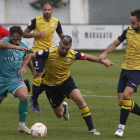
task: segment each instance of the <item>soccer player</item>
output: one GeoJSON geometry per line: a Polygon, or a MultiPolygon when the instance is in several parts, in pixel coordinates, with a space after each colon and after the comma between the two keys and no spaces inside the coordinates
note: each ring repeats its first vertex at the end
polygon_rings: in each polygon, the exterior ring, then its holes
{"type": "MultiPolygon", "coordinates": [[[[61,39],[63,35],[63,34],[60,22],[55,18],[51,16],[53,11],[52,5],[48,2],[42,7],[43,15],[37,17],[30,21],[30,22],[27,28],[25,29],[23,37],[25,38],[29,38],[34,37],[34,44],[32,50],[34,52],[35,52],[39,51],[43,49],[50,48],[52,45],[53,37],[55,30],[61,39]],[[33,30],[33,33],[30,32],[33,30]]],[[[30,98],[31,105],[30,106],[31,110],[35,112],[41,112],[41,111],[38,104],[37,100],[39,95],[40,89],[41,80],[43,72],[44,67],[44,63],[43,59],[33,59],[32,61],[34,69],[38,72],[37,76],[34,80],[33,87],[32,86],[33,90],[32,89],[33,94],[30,98]]]]}
{"type": "Polygon", "coordinates": [[[6,36],[9,36],[9,31],[0,25],[0,39],[1,39],[6,36]]]}
{"type": "MultiPolygon", "coordinates": [[[[2,101],[5,97],[7,97],[8,92],[12,93],[15,97],[18,97],[20,101],[18,110],[19,114],[19,126],[18,128],[19,132],[26,132],[26,134],[31,134],[31,130],[25,125],[25,122],[28,110],[28,93],[27,88],[24,82],[22,77],[19,77],[17,73],[19,68],[21,67],[23,60],[26,56],[26,52],[28,49],[28,47],[23,43],[21,41],[23,34],[22,28],[18,26],[14,26],[10,28],[10,35],[11,36],[2,38],[0,42],[0,60],[1,64],[0,69],[0,105],[2,101]]],[[[35,70],[33,68],[30,62],[28,65],[28,66],[32,72],[33,76],[37,74],[35,70]]]]}
{"type": "Polygon", "coordinates": [[[29,54],[26,58],[21,68],[19,70],[17,75],[22,76],[23,72],[26,72],[25,68],[28,63],[29,63],[31,59],[44,59],[45,69],[45,73],[43,79],[42,77],[41,89],[43,89],[46,91],[46,95],[57,117],[59,118],[63,116],[66,121],[69,120],[68,105],[67,103],[63,101],[65,97],[70,98],[76,103],[79,108],[80,112],[86,123],[91,134],[100,135],[100,133],[94,129],[93,123],[92,122],[92,118],[87,105],[82,97],[80,92],[73,79],[70,74],[70,68],[73,62],[77,60],[86,60],[90,61],[104,64],[107,68],[115,64],[111,63],[111,61],[107,60],[105,60],[99,61],[98,58],[92,55],[88,54],[80,53],[80,52],[73,49],[71,49],[72,44],[72,40],[70,36],[66,35],[64,35],[59,43],[59,46],[55,46],[44,50],[38,51],[39,52],[29,54]]]}
{"type": "Polygon", "coordinates": [[[114,51],[118,45],[119,46],[126,38],[127,44],[126,50],[125,54],[125,57],[122,66],[122,72],[121,72],[119,81],[118,86],[118,103],[120,107],[121,105],[120,116],[120,123],[118,127],[118,129],[115,133],[116,136],[121,137],[123,136],[124,131],[126,122],[129,115],[129,112],[139,115],[140,115],[140,108],[137,104],[132,101],[131,100],[132,94],[137,91],[137,89],[140,83],[140,52],[139,54],[140,46],[140,9],[138,9],[136,10],[131,12],[130,23],[131,21],[131,26],[124,30],[122,34],[111,44],[108,47],[99,57],[99,60],[101,60],[106,57],[107,54],[114,51]]]}
{"type": "MultiPolygon", "coordinates": [[[[6,29],[0,25],[0,39],[1,39],[5,37],[10,35],[9,30],[6,29]]],[[[24,82],[25,82],[27,89],[28,87],[28,92],[30,92],[31,88],[30,89],[29,79],[25,79],[24,82]]]]}

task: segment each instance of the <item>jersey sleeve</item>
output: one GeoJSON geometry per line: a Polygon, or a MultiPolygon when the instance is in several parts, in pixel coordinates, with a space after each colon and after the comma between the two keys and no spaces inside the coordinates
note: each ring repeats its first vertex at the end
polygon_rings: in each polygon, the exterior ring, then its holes
{"type": "Polygon", "coordinates": [[[32,31],[33,30],[35,29],[36,23],[36,18],[32,19],[34,20],[31,20],[27,28],[32,31]]]}
{"type": "Polygon", "coordinates": [[[57,34],[59,34],[63,33],[61,25],[59,21],[58,20],[58,25],[56,30],[57,34]]]}
{"type": "Polygon", "coordinates": [[[75,52],[77,52],[75,56],[76,56],[76,60],[84,60],[85,56],[85,54],[81,52],[77,51],[75,52]]]}
{"type": "Polygon", "coordinates": [[[118,39],[121,43],[122,42],[126,39],[126,36],[127,30],[124,30],[122,34],[120,34],[122,35],[118,37],[118,39]]]}
{"type": "Polygon", "coordinates": [[[0,29],[0,39],[2,39],[2,38],[10,35],[9,30],[6,29],[2,27],[0,29]]]}
{"type": "Polygon", "coordinates": [[[49,49],[44,49],[46,50],[43,50],[36,52],[36,58],[39,59],[47,59],[49,55],[49,49]]]}

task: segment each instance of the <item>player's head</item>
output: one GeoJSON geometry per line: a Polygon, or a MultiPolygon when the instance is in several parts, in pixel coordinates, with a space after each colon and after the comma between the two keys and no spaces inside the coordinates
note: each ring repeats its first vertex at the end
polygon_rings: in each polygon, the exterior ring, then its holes
{"type": "Polygon", "coordinates": [[[136,10],[131,12],[130,23],[131,21],[131,27],[137,32],[139,32],[140,30],[140,9],[138,9],[136,10]]]}
{"type": "Polygon", "coordinates": [[[69,36],[68,35],[64,35],[61,39],[61,41],[59,43],[58,53],[63,57],[65,57],[69,51],[72,45],[72,38],[69,36]]]}
{"type": "Polygon", "coordinates": [[[42,9],[43,13],[43,16],[46,18],[50,18],[52,14],[53,10],[51,3],[47,2],[48,3],[45,3],[42,9]]]}
{"type": "Polygon", "coordinates": [[[11,27],[9,31],[10,31],[10,37],[9,38],[12,44],[19,46],[20,43],[23,35],[23,31],[20,26],[15,26],[11,27]]]}

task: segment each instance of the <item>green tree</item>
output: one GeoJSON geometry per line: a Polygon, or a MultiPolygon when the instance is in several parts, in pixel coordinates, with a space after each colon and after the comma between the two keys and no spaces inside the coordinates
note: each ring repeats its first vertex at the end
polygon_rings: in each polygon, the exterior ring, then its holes
{"type": "Polygon", "coordinates": [[[50,2],[51,3],[53,7],[60,7],[62,5],[66,5],[65,1],[64,3],[63,0],[37,0],[34,2],[29,3],[31,6],[38,10],[42,9],[43,5],[47,2],[50,2]]]}

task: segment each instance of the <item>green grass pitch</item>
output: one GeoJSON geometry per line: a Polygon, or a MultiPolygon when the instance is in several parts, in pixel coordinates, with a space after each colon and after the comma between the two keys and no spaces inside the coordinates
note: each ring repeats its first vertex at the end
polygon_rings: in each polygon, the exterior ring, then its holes
{"type": "MultiPolygon", "coordinates": [[[[34,113],[29,109],[28,115],[26,120],[26,124],[29,128],[35,123],[40,122],[46,125],[48,130],[47,135],[43,138],[39,138],[39,139],[50,140],[93,140],[91,139],[98,140],[112,140],[119,139],[114,136],[114,134],[117,129],[119,122],[120,108],[117,103],[117,86],[119,77],[121,70],[121,65],[123,61],[124,56],[124,52],[117,52],[108,54],[107,58],[111,60],[115,63],[115,66],[108,68],[101,64],[85,61],[77,61],[72,65],[71,70],[71,74],[80,90],[82,94],[84,99],[89,107],[92,117],[95,128],[102,134],[99,136],[89,134],[88,129],[84,120],[81,116],[78,108],[74,102],[70,99],[65,99],[66,103],[67,101],[69,105],[70,120],[67,122],[63,120],[63,118],[58,119],[54,114],[52,109],[48,101],[44,92],[40,95],[39,100],[38,99],[41,111],[42,109],[42,113],[34,113]]],[[[0,107],[0,140],[33,140],[37,139],[32,137],[31,135],[27,135],[24,133],[19,133],[17,129],[18,129],[18,109],[19,99],[15,98],[9,92],[8,98],[4,99],[0,107]]],[[[130,113],[126,126],[122,140],[139,140],[140,134],[140,117],[130,113]]],[[[23,75],[25,80],[27,77],[30,81],[31,86],[33,82],[33,77],[27,67],[27,73],[23,75]]],[[[138,92],[134,94],[132,100],[136,102],[136,103],[140,105],[140,98],[139,94],[140,91],[138,87],[138,92]]],[[[97,52],[92,52],[93,55],[98,56],[101,54],[97,52]]],[[[31,95],[31,92],[28,94],[31,95]]]]}

